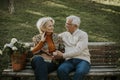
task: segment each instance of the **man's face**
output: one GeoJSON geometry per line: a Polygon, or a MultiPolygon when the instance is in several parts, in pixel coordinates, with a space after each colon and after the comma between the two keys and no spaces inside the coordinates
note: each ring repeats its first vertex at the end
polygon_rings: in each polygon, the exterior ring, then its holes
{"type": "Polygon", "coordinates": [[[76,27],[73,23],[72,25],[72,20],[70,19],[66,21],[65,26],[68,32],[73,33],[76,29],[76,27]]]}

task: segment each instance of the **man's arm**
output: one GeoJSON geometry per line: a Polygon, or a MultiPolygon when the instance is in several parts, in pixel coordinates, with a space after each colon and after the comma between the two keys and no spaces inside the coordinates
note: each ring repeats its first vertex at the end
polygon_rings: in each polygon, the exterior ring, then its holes
{"type": "Polygon", "coordinates": [[[82,54],[82,51],[87,48],[88,48],[88,37],[87,33],[83,33],[85,34],[81,36],[83,38],[79,40],[75,48],[71,50],[71,51],[67,53],[57,52],[57,55],[54,57],[59,58],[71,58],[75,56],[80,56],[78,55],[82,54]]]}

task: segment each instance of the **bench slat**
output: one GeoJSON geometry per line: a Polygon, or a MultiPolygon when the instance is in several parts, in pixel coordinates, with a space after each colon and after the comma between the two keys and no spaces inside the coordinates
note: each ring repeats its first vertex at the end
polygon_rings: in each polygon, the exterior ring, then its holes
{"type": "MultiPolygon", "coordinates": [[[[90,71],[89,74],[86,75],[93,75],[94,74],[94,75],[98,75],[98,74],[100,75],[108,75],[108,74],[112,76],[112,75],[117,75],[119,73],[120,76],[120,69],[117,69],[117,68],[92,68],[90,71]],[[100,72],[101,74],[99,74],[100,72]],[[98,74],[97,73],[98,73],[98,74]],[[113,74],[114,73],[114,74],[113,74]]],[[[25,70],[21,70],[20,72],[15,72],[12,69],[5,69],[3,72],[3,73],[2,73],[3,75],[7,75],[7,76],[34,76],[34,71],[32,69],[25,69],[25,70]]],[[[56,75],[56,71],[49,74],[49,76],[53,76],[56,75]]],[[[74,72],[70,73],[70,75],[73,75],[74,74],[74,72]]]]}

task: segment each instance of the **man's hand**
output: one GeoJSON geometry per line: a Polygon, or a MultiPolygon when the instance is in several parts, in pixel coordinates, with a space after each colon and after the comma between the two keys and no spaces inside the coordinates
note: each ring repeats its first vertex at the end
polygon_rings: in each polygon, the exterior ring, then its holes
{"type": "Polygon", "coordinates": [[[55,51],[57,52],[53,52],[53,55],[55,59],[62,59],[63,57],[63,53],[59,51],[55,51]]]}

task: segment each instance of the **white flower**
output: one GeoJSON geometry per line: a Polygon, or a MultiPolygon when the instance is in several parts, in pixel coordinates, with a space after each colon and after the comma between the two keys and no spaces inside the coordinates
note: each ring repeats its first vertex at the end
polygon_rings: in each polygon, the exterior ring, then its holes
{"type": "Polygon", "coordinates": [[[34,48],[35,47],[31,47],[30,50],[33,50],[34,48]]]}
{"type": "Polygon", "coordinates": [[[14,46],[11,44],[6,44],[5,43],[4,48],[8,47],[12,48],[14,46]]]}
{"type": "Polygon", "coordinates": [[[29,43],[25,43],[25,47],[24,45],[25,48],[30,47],[30,44],[29,43]]]}
{"type": "Polygon", "coordinates": [[[15,47],[12,47],[13,52],[14,50],[18,50],[18,48],[14,46],[15,47]]]}
{"type": "Polygon", "coordinates": [[[0,54],[2,55],[2,50],[0,50],[0,54]]]}
{"type": "Polygon", "coordinates": [[[16,38],[12,38],[11,40],[11,44],[13,44],[17,42],[18,40],[16,38]]]}

